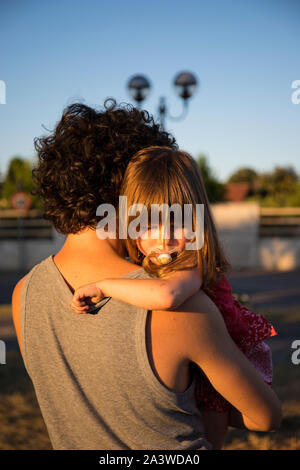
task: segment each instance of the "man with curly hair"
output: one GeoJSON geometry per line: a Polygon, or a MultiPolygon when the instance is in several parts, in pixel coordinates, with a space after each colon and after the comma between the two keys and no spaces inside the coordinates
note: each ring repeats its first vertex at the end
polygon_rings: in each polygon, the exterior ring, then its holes
{"type": "MultiPolygon", "coordinates": [[[[144,270],[125,259],[116,239],[98,239],[95,228],[97,224],[96,210],[101,203],[117,205],[122,177],[130,159],[139,150],[153,145],[177,148],[176,140],[161,129],[147,112],[138,110],[131,106],[117,106],[114,101],[107,101],[103,110],[98,111],[82,104],[74,104],[66,108],[53,133],[35,140],[38,162],[34,172],[36,191],[43,201],[45,218],[51,221],[57,231],[67,235],[65,243],[59,252],[36,265],[15,287],[12,300],[14,324],[24,363],[34,386],[39,405],[54,449],[211,449],[211,444],[205,439],[202,417],[196,405],[194,393],[194,364],[200,366],[208,375],[214,366],[211,359],[224,365],[218,381],[224,383],[240,379],[248,395],[252,389],[242,373],[249,367],[241,354],[235,377],[230,378],[228,373],[234,357],[238,354],[215,305],[201,290],[180,306],[180,311],[147,311],[110,298],[102,299],[96,310],[85,315],[77,315],[69,306],[75,289],[96,280],[119,277],[146,278],[144,270]]],[[[258,425],[245,418],[245,422],[260,429],[274,426],[274,415],[270,414],[265,399],[257,403],[257,415],[261,416],[258,425]]]]}

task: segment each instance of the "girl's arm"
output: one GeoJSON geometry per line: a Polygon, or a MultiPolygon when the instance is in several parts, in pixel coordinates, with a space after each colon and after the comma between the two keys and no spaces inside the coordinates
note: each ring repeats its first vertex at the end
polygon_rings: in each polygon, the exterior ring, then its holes
{"type": "Polygon", "coordinates": [[[137,279],[109,278],[81,287],[75,291],[74,296],[71,302],[71,307],[79,313],[83,313],[88,309],[87,305],[90,300],[97,301],[104,297],[111,297],[136,306],[150,310],[164,310],[177,308],[180,305],[188,298],[200,289],[202,282],[199,268],[192,268],[194,269],[173,272],[169,274],[167,279],[137,279]]]}
{"type": "Polygon", "coordinates": [[[179,271],[170,273],[167,279],[105,279],[97,284],[105,295],[134,305],[138,307],[145,308],[149,310],[165,310],[178,307],[188,298],[200,289],[202,282],[199,269],[195,268],[191,270],[179,271]]]}

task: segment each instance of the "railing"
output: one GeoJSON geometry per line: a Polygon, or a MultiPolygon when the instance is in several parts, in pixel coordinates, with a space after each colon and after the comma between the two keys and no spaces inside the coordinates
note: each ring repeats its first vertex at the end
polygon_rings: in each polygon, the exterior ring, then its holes
{"type": "Polygon", "coordinates": [[[26,213],[21,214],[21,213],[15,210],[0,210],[0,240],[16,240],[21,238],[25,240],[34,239],[53,239],[53,232],[52,225],[47,221],[43,219],[41,211],[35,210],[31,210],[26,213]]]}
{"type": "Polygon", "coordinates": [[[300,207],[278,207],[270,208],[264,207],[260,209],[259,237],[300,237],[300,207]]]}

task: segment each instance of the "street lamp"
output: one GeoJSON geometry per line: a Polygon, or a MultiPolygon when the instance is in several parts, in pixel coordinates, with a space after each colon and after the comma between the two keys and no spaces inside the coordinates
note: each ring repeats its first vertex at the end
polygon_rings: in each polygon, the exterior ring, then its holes
{"type": "MultiPolygon", "coordinates": [[[[183,99],[183,112],[178,116],[172,116],[167,111],[165,96],[160,98],[159,107],[158,109],[162,128],[164,128],[165,117],[167,117],[175,121],[183,119],[187,115],[188,102],[189,98],[196,92],[198,85],[196,77],[192,73],[184,71],[176,75],[173,83],[178,96],[183,99]]],[[[148,97],[151,87],[149,80],[144,75],[136,75],[131,77],[127,86],[130,96],[136,101],[139,108],[141,107],[141,103],[148,97]]]]}
{"type": "Polygon", "coordinates": [[[151,86],[150,83],[146,77],[142,75],[136,75],[129,80],[128,85],[128,89],[129,93],[134,100],[138,103],[138,105],[149,95],[151,86]]]}

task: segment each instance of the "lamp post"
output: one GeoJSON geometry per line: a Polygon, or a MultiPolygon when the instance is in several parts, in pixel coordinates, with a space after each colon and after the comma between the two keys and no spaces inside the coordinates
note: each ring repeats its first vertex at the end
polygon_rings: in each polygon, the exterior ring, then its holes
{"type": "MultiPolygon", "coordinates": [[[[160,100],[158,109],[162,128],[164,129],[166,117],[174,121],[182,120],[186,116],[188,107],[188,101],[197,90],[198,84],[196,77],[191,73],[185,71],[177,74],[173,82],[176,91],[179,97],[183,99],[183,112],[178,116],[172,116],[167,109],[165,97],[160,97],[160,100]]],[[[136,75],[131,77],[127,86],[129,94],[137,103],[138,108],[141,108],[141,103],[149,96],[151,85],[147,77],[143,75],[136,75]]]]}

